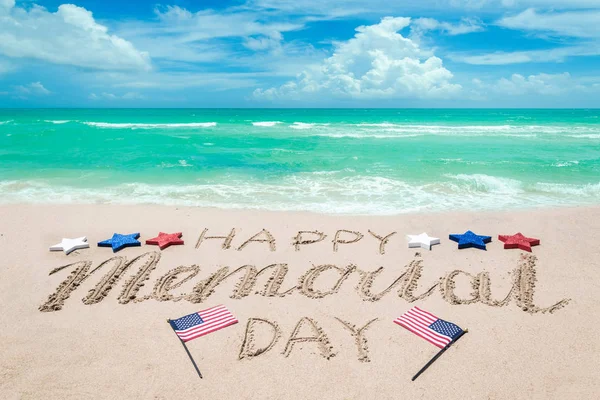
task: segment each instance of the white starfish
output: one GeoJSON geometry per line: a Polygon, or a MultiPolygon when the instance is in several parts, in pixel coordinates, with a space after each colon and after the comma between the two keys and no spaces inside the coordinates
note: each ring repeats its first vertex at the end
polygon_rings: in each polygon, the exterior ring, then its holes
{"type": "Polygon", "coordinates": [[[50,247],[49,250],[52,251],[64,251],[64,253],[68,255],[70,253],[75,250],[89,248],[89,244],[86,237],[80,237],[72,239],[68,238],[63,238],[61,242],[57,244],[50,247]]]}
{"type": "Polygon", "coordinates": [[[419,235],[407,235],[409,240],[408,244],[409,248],[413,248],[420,247],[431,251],[431,246],[436,244],[440,244],[440,238],[431,237],[425,233],[423,233],[419,235]]]}

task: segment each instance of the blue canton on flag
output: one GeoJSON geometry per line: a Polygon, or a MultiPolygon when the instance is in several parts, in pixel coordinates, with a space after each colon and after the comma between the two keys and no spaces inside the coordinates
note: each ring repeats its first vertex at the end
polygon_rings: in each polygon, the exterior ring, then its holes
{"type": "Polygon", "coordinates": [[[180,318],[175,320],[170,320],[175,330],[178,331],[186,330],[192,327],[197,326],[205,322],[203,320],[198,313],[193,313],[180,318]]]}
{"type": "Polygon", "coordinates": [[[453,341],[462,331],[461,328],[454,324],[441,319],[440,318],[429,326],[429,328],[442,335],[450,337],[453,341]]]}

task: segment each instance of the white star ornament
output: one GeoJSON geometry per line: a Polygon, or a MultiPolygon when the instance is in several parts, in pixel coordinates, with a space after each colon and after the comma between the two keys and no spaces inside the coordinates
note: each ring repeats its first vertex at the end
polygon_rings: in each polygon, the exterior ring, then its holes
{"type": "Polygon", "coordinates": [[[409,248],[417,248],[419,247],[424,249],[431,250],[432,245],[440,244],[440,238],[431,237],[425,233],[418,235],[408,235],[409,242],[408,244],[409,248]]]}
{"type": "Polygon", "coordinates": [[[81,237],[72,239],[68,238],[63,238],[61,242],[57,244],[50,247],[49,250],[52,251],[63,251],[67,255],[72,252],[79,249],[89,248],[89,244],[86,237],[81,237]]]}

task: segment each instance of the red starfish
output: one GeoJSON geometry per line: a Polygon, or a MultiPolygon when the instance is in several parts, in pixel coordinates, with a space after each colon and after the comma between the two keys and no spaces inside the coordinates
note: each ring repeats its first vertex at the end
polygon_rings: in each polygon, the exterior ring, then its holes
{"type": "Polygon", "coordinates": [[[511,236],[509,235],[499,235],[498,238],[500,241],[504,242],[504,249],[511,249],[518,248],[525,251],[531,252],[531,246],[535,246],[540,244],[540,239],[530,238],[525,236],[519,232],[519,233],[511,236]]]}
{"type": "Polygon", "coordinates": [[[180,239],[182,235],[181,232],[169,234],[167,233],[159,232],[158,236],[154,238],[146,240],[146,244],[153,245],[158,245],[161,250],[162,250],[171,245],[183,245],[184,241],[180,239]]]}

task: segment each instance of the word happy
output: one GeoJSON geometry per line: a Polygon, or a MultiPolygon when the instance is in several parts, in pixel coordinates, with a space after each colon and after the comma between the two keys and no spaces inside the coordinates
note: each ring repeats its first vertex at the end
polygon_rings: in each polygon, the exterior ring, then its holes
{"type": "MultiPolygon", "coordinates": [[[[297,252],[304,246],[315,244],[323,241],[329,236],[324,233],[316,230],[314,231],[298,231],[297,235],[293,238],[292,244],[297,252]]],[[[333,251],[337,252],[340,244],[344,245],[356,243],[363,239],[364,235],[358,231],[342,230],[337,230],[331,241],[333,251]]],[[[259,232],[248,239],[237,248],[238,252],[242,250],[252,242],[267,243],[270,251],[276,251],[276,239],[268,230],[264,229],[259,232]]],[[[194,248],[198,249],[204,241],[211,239],[223,240],[222,249],[225,250],[232,248],[232,243],[236,235],[236,231],[234,227],[226,236],[208,236],[208,229],[204,229],[200,235],[194,248]]],[[[369,230],[369,234],[377,241],[378,250],[380,254],[385,254],[385,247],[391,237],[398,232],[392,232],[386,235],[379,235],[369,230]]]]}

